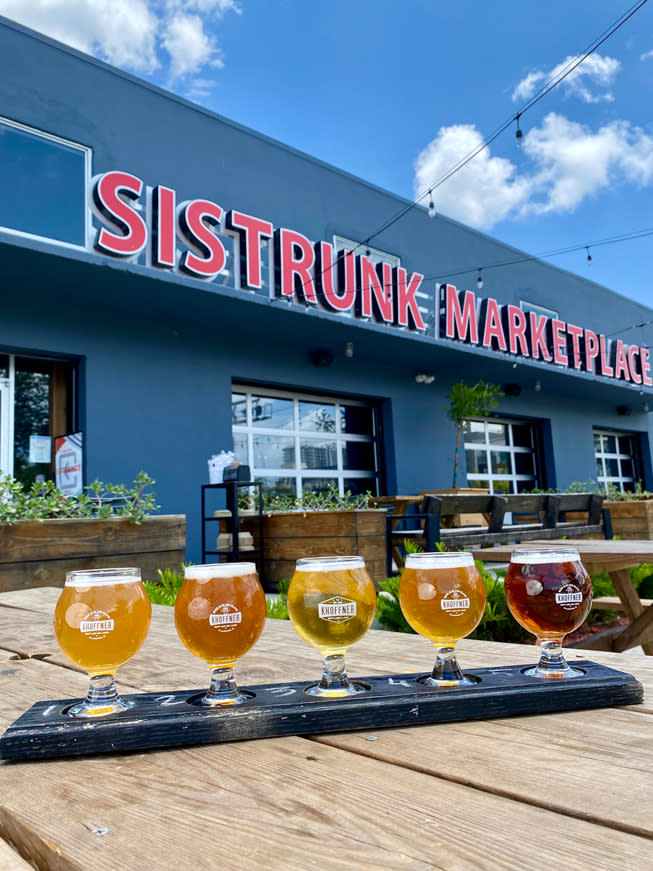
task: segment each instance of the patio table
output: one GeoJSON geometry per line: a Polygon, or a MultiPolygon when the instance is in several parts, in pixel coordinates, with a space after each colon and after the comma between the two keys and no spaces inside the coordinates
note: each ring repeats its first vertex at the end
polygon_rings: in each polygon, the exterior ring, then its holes
{"type": "MultiPolygon", "coordinates": [[[[569,651],[570,659],[589,659],[634,674],[645,687],[644,701],[637,705],[540,715],[248,741],[111,755],[0,764],[0,868],[15,871],[38,869],[224,869],[282,871],[431,871],[435,869],[535,869],[560,866],[571,871],[650,867],[653,820],[650,813],[653,761],[650,727],[653,710],[653,663],[645,657],[623,654],[569,651]]],[[[52,612],[59,590],[44,588],[0,595],[0,732],[37,700],[84,695],[88,679],[59,653],[52,631],[52,612]]],[[[151,631],[141,651],[117,673],[121,692],[164,692],[208,685],[208,669],[177,642],[171,609],[155,605],[151,631]]],[[[287,621],[268,621],[259,643],[236,667],[240,685],[318,678],[319,654],[299,639],[287,621]]],[[[431,669],[433,646],[417,636],[373,630],[347,654],[351,676],[419,672],[431,669]]],[[[466,640],[459,644],[459,660],[465,669],[534,662],[534,647],[466,640]]]]}
{"type": "MultiPolygon", "coordinates": [[[[644,563],[653,563],[653,540],[548,539],[530,541],[522,546],[552,549],[572,546],[578,550],[582,561],[589,574],[608,572],[630,624],[610,638],[612,650],[619,652],[641,645],[646,654],[653,655],[653,605],[644,607],[632,582],[628,569],[644,563]]],[[[515,544],[474,550],[474,558],[487,562],[509,562],[512,551],[521,545],[515,544]]]]}

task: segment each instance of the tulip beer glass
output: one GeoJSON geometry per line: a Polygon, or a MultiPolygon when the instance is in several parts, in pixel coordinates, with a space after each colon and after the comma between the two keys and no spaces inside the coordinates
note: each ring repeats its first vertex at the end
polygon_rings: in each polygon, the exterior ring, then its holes
{"type": "Polygon", "coordinates": [[[483,616],[486,600],[485,585],[474,563],[473,554],[466,552],[438,553],[408,554],[399,584],[399,601],[406,620],[417,633],[433,642],[436,649],[436,663],[431,675],[419,678],[419,682],[431,686],[449,686],[472,685],[478,682],[475,678],[464,676],[455,656],[455,646],[458,640],[470,634],[476,627],[483,616]]]}
{"type": "Polygon", "coordinates": [[[583,674],[581,670],[572,668],[566,663],[562,651],[562,640],[566,634],[578,628],[584,621],[591,607],[592,595],[591,581],[580,560],[578,551],[572,548],[557,548],[549,550],[526,549],[514,551],[504,582],[504,586],[507,604],[514,617],[523,627],[536,636],[541,648],[541,657],[538,665],[524,672],[529,676],[556,679],[576,677],[583,674]]]}
{"type": "Polygon", "coordinates": [[[175,623],[177,632],[182,642],[193,654],[207,662],[211,669],[211,682],[207,692],[198,703],[207,706],[241,704],[247,700],[236,685],[233,673],[235,664],[257,641],[263,629],[266,616],[266,601],[264,592],[259,582],[254,562],[194,565],[186,566],[184,580],[175,603],[175,623]]]}
{"type": "Polygon", "coordinates": [[[324,556],[312,558],[299,559],[289,588],[287,601],[290,620],[298,634],[307,642],[321,651],[323,662],[323,675],[319,683],[306,689],[308,694],[326,698],[339,698],[367,691],[366,685],[350,681],[345,670],[345,653],[348,647],[362,638],[372,623],[376,608],[376,592],[362,557],[356,556],[324,556]]]}
{"type": "Polygon", "coordinates": [[[118,695],[115,683],[115,673],[118,667],[134,655],[144,642],[148,632],[151,616],[151,603],[142,585],[139,568],[113,568],[107,569],[72,571],[67,573],[65,584],[54,611],[54,629],[57,640],[65,655],[88,672],[90,680],[87,698],[67,711],[69,717],[97,717],[126,710],[133,705],[118,695]]]}

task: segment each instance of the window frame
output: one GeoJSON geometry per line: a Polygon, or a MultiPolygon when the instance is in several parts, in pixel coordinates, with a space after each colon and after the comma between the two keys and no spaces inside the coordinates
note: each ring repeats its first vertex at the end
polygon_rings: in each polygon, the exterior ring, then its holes
{"type": "Polygon", "coordinates": [[[339,494],[343,495],[346,489],[345,481],[353,479],[374,479],[377,496],[381,489],[380,422],[380,409],[374,402],[339,395],[323,394],[264,387],[233,381],[231,394],[244,394],[246,398],[246,424],[232,424],[232,437],[243,434],[247,440],[247,451],[252,480],[271,478],[292,478],[295,482],[295,496],[300,499],[303,494],[303,480],[308,479],[335,479],[339,494]],[[290,468],[262,468],[254,465],[254,439],[260,435],[285,436],[294,440],[295,464],[290,468]],[[259,396],[292,401],[292,427],[285,429],[253,425],[251,396],[259,396]],[[301,442],[320,437],[336,442],[336,469],[302,468],[301,459],[301,442]],[[304,402],[333,405],[336,424],[336,431],[321,433],[300,428],[299,406],[304,402]],[[355,406],[369,409],[372,417],[372,435],[341,432],[339,410],[341,406],[355,406]],[[347,441],[372,445],[374,468],[367,470],[347,470],[343,463],[342,449],[347,441]]]}
{"type": "Polygon", "coordinates": [[[80,251],[88,249],[92,235],[92,218],[91,211],[88,207],[92,175],[92,160],[93,152],[92,148],[45,131],[34,128],[0,115],[0,126],[4,125],[47,141],[82,152],[84,157],[84,244],[73,243],[50,237],[11,228],[0,224],[0,233],[5,233],[22,238],[49,242],[70,249],[80,251]]]}

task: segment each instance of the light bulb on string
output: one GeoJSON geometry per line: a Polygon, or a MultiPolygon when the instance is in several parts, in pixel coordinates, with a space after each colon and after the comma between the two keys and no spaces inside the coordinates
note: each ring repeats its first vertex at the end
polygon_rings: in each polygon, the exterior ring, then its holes
{"type": "Polygon", "coordinates": [[[432,190],[429,190],[429,198],[428,213],[430,218],[434,217],[436,212],[434,203],[432,195],[432,190]]]}
{"type": "Polygon", "coordinates": [[[521,115],[517,114],[515,119],[517,126],[516,132],[515,134],[518,147],[523,145],[523,133],[520,127],[520,119],[521,115]]]}
{"type": "Polygon", "coordinates": [[[480,289],[479,290],[483,288],[483,283],[482,272],[481,268],[479,268],[477,280],[477,289],[480,289]]]}
{"type": "Polygon", "coordinates": [[[592,257],[589,251],[589,247],[586,247],[587,255],[587,263],[589,267],[592,263],[592,257]]]}

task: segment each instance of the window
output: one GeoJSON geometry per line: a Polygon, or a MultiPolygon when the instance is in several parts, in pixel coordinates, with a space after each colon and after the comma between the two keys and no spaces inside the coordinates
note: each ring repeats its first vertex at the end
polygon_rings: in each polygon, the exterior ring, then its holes
{"type": "Polygon", "coordinates": [[[4,119],[0,119],[0,186],[2,193],[0,200],[0,227],[16,232],[42,237],[77,246],[86,246],[86,222],[87,181],[90,176],[90,149],[37,131],[4,119]]]}
{"type": "Polygon", "coordinates": [[[637,436],[631,433],[594,429],[594,448],[597,471],[597,481],[602,488],[614,487],[621,492],[628,491],[633,492],[640,477],[637,459],[637,436]]]}
{"type": "Polygon", "coordinates": [[[544,315],[549,318],[554,319],[559,319],[559,312],[540,305],[530,303],[522,300],[520,303],[521,310],[526,313],[533,312],[540,315],[544,315]]]}
{"type": "Polygon", "coordinates": [[[536,439],[534,427],[529,422],[487,419],[485,420],[469,420],[464,423],[464,445],[467,467],[467,482],[470,487],[489,489],[490,493],[507,494],[529,491],[538,486],[536,439]]]}
{"type": "Polygon", "coordinates": [[[0,354],[0,471],[13,476],[27,486],[38,480],[52,479],[54,469],[52,449],[54,437],[73,431],[75,424],[73,408],[75,365],[70,361],[0,354]],[[50,452],[46,439],[50,440],[50,452]]]}
{"type": "Polygon", "coordinates": [[[377,429],[375,409],[372,405],[354,400],[297,394],[281,391],[273,391],[234,385],[232,397],[233,448],[241,462],[250,466],[253,479],[262,482],[267,492],[274,495],[301,496],[303,492],[323,490],[333,484],[342,495],[346,491],[378,494],[377,429]]]}

